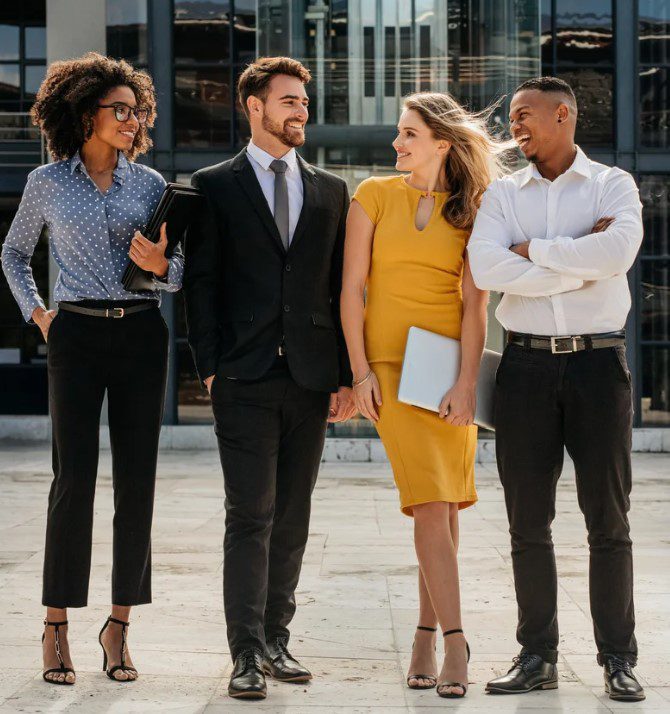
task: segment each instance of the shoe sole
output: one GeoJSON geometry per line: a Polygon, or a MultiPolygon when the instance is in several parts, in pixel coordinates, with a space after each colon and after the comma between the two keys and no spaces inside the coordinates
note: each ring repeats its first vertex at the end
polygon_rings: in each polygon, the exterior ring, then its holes
{"type": "Polygon", "coordinates": [[[511,690],[491,687],[487,686],[484,690],[488,693],[495,694],[522,694],[537,690],[553,690],[558,688],[558,684],[557,680],[552,682],[548,682],[540,683],[524,690],[511,690]]]}
{"type": "Polygon", "coordinates": [[[614,694],[610,692],[610,688],[606,685],[605,687],[605,691],[608,695],[610,699],[617,701],[642,701],[646,699],[646,694],[634,695],[614,694]]]}
{"type": "Polygon", "coordinates": [[[231,698],[256,699],[264,699],[268,696],[266,692],[253,692],[255,691],[247,692],[231,692],[229,689],[228,693],[231,698]]]}
{"type": "Polygon", "coordinates": [[[281,678],[273,676],[270,670],[264,667],[263,670],[265,675],[279,682],[296,683],[306,683],[312,680],[312,675],[299,675],[295,677],[281,678]]]}

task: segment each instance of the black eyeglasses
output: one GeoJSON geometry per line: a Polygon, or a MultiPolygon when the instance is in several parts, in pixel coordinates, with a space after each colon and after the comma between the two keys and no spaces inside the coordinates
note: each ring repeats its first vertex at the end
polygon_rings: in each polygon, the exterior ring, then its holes
{"type": "Polygon", "coordinates": [[[149,110],[145,108],[129,107],[131,106],[121,103],[113,103],[115,104],[102,105],[98,105],[99,108],[113,108],[114,110],[116,120],[120,122],[128,121],[132,112],[139,124],[145,124],[148,117],[149,110]]]}

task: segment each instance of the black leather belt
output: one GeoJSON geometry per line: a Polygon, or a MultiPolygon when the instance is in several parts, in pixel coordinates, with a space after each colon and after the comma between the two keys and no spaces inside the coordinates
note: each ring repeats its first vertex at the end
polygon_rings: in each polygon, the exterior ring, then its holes
{"type": "Polygon", "coordinates": [[[107,318],[122,318],[127,315],[158,307],[156,301],[152,301],[126,307],[94,308],[88,308],[65,302],[59,303],[59,310],[63,310],[89,316],[107,318]]]}
{"type": "Polygon", "coordinates": [[[507,339],[508,344],[515,344],[530,349],[550,350],[554,354],[564,354],[587,350],[621,346],[625,345],[625,330],[615,332],[573,336],[540,336],[513,332],[509,332],[507,339]]]}

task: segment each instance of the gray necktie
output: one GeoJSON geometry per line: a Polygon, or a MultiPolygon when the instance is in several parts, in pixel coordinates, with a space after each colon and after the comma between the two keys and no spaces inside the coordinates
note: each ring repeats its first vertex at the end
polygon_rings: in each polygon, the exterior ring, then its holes
{"type": "Polygon", "coordinates": [[[285,250],[289,249],[289,209],[288,190],[285,172],[288,167],[287,163],[282,160],[273,160],[270,166],[271,170],[275,173],[274,188],[274,219],[278,229],[285,250]]]}

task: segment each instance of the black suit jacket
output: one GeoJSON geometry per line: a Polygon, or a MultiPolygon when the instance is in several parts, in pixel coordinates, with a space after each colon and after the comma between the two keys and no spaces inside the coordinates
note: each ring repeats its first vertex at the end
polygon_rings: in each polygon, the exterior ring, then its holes
{"type": "Polygon", "coordinates": [[[233,159],[198,171],[192,176],[192,184],[204,193],[206,207],[186,234],[184,289],[189,341],[200,380],[214,374],[248,380],[262,377],[275,361],[279,344],[284,341],[290,372],[297,383],[311,390],[333,392],[340,386],[350,385],[352,377],[340,319],[339,303],[341,288],[346,216],[349,204],[348,188],[341,178],[309,165],[298,156],[303,182],[303,207],[288,251],[284,250],[277,227],[245,150],[233,159]]]}

